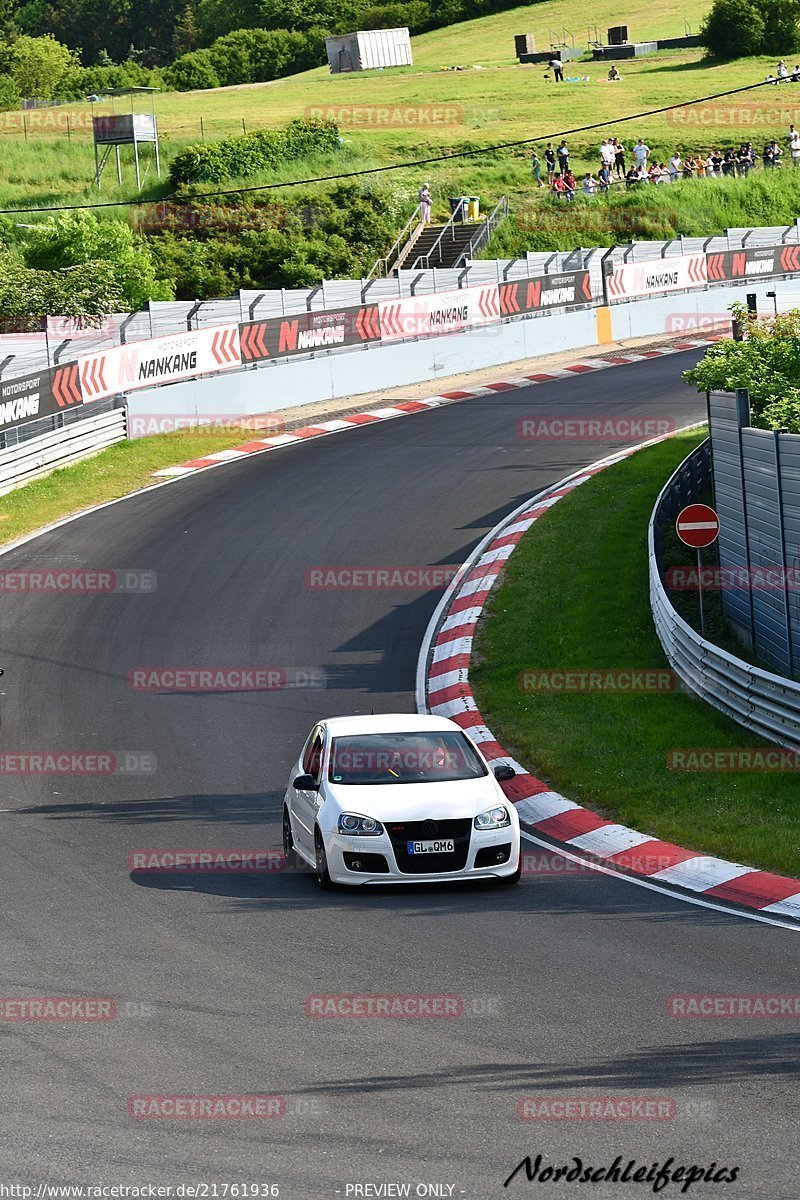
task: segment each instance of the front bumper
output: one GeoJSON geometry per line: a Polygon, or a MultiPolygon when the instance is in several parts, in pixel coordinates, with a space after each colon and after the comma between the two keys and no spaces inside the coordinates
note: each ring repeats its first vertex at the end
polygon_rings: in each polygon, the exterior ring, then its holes
{"type": "Polygon", "coordinates": [[[519,827],[513,822],[508,828],[486,831],[472,830],[465,865],[456,870],[419,871],[409,872],[400,869],[388,834],[372,837],[348,837],[337,832],[325,834],[325,842],[329,872],[333,882],[352,886],[464,881],[507,877],[514,874],[518,868],[520,853],[519,827]],[[372,856],[380,856],[385,862],[387,870],[374,870],[370,861],[372,856]],[[506,848],[503,862],[490,861],[499,857],[502,848],[506,848]],[[362,869],[354,869],[354,860],[362,861],[362,869]],[[487,865],[476,866],[476,860],[487,865]]]}

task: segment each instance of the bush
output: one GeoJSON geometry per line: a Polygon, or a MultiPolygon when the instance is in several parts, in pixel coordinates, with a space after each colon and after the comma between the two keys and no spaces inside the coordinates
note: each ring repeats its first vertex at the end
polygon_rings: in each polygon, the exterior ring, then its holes
{"type": "Polygon", "coordinates": [[[20,104],[21,97],[16,83],[10,74],[0,74],[0,111],[18,108],[20,104]]]}
{"type": "Polygon", "coordinates": [[[313,153],[327,153],[339,148],[338,128],[333,122],[296,119],[288,124],[284,130],[261,130],[241,136],[190,146],[174,158],[169,171],[173,187],[200,182],[220,182],[239,177],[243,178],[277,167],[286,161],[303,158],[313,153]]]}
{"type": "Polygon", "coordinates": [[[747,387],[750,392],[752,426],[763,429],[785,429],[793,433],[800,433],[800,388],[796,385],[800,377],[800,311],[796,310],[771,318],[754,318],[743,304],[732,305],[733,315],[742,322],[747,335],[743,341],[724,340],[711,348],[696,367],[684,373],[684,379],[701,390],[730,390],[747,387]]]}
{"type": "Polygon", "coordinates": [[[33,98],[50,99],[56,96],[64,86],[77,76],[79,68],[74,53],[51,36],[37,37],[20,36],[10,50],[10,73],[21,95],[33,98]]]}
{"type": "Polygon", "coordinates": [[[168,87],[181,92],[220,87],[220,80],[208,49],[201,49],[182,55],[164,71],[164,78],[168,87]]]}
{"type": "Polygon", "coordinates": [[[97,261],[107,262],[125,308],[140,309],[149,299],[170,300],[174,298],[171,284],[158,277],[151,247],[127,223],[117,219],[99,219],[86,211],[52,216],[27,232],[22,246],[27,267],[49,272],[97,261]]]}
{"type": "Polygon", "coordinates": [[[319,63],[320,43],[324,52],[324,38],[285,29],[242,29],[230,33],[214,42],[208,51],[222,85],[252,82],[265,82],[319,63]]]}
{"type": "Polygon", "coordinates": [[[159,87],[162,82],[160,72],[147,68],[136,62],[127,62],[119,64],[98,65],[81,70],[77,79],[79,94],[83,96],[103,92],[109,89],[135,86],[152,87],[159,87]]]}
{"type": "Polygon", "coordinates": [[[0,310],[8,317],[40,316],[44,313],[56,315],[93,318],[119,311],[123,308],[123,293],[110,262],[93,261],[58,271],[32,270],[6,253],[0,253],[0,310]]]}

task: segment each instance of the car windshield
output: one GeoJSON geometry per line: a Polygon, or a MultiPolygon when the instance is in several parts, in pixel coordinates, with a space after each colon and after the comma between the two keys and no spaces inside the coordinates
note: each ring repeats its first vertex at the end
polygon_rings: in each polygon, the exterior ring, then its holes
{"type": "Polygon", "coordinates": [[[332,739],[328,778],[331,783],[351,785],[400,784],[427,782],[443,782],[480,778],[488,773],[488,768],[462,733],[447,730],[431,732],[340,736],[332,739]]]}

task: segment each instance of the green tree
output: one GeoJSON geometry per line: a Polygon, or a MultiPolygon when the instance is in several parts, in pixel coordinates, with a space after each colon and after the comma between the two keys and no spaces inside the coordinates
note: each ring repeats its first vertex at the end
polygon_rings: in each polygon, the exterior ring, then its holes
{"type": "Polygon", "coordinates": [[[10,52],[10,73],[22,96],[50,99],[57,95],[60,87],[77,68],[77,63],[72,51],[49,35],[36,38],[23,35],[16,40],[10,52]]]}
{"type": "Polygon", "coordinates": [[[171,300],[174,294],[171,285],[158,276],[151,247],[128,224],[118,219],[103,219],[86,212],[60,214],[40,223],[28,232],[23,249],[26,265],[39,270],[52,271],[94,261],[110,262],[125,307],[139,309],[149,300],[171,300]]]}
{"type": "Polygon", "coordinates": [[[173,64],[165,69],[164,76],[167,86],[181,92],[220,87],[220,79],[215,68],[210,52],[206,47],[180,56],[173,64]]]}

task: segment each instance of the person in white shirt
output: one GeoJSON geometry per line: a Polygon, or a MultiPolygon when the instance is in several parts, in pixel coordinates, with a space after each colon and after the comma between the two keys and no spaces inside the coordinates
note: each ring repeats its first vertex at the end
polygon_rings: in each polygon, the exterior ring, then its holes
{"type": "Polygon", "coordinates": [[[582,190],[585,195],[592,196],[594,195],[597,188],[597,182],[591,173],[587,172],[583,179],[582,190]]]}
{"type": "Polygon", "coordinates": [[[677,181],[683,170],[683,164],[678,150],[675,150],[669,162],[669,170],[670,182],[673,183],[677,181]]]}
{"type": "Polygon", "coordinates": [[[793,130],[789,142],[789,147],[793,169],[800,167],[800,132],[793,130]]]}
{"type": "Polygon", "coordinates": [[[634,148],[634,154],[637,166],[641,169],[646,168],[648,157],[650,153],[650,149],[640,137],[634,148]]]}
{"type": "Polygon", "coordinates": [[[777,75],[779,80],[783,81],[789,78],[789,72],[785,63],[782,59],[778,64],[777,69],[777,75]]]}

